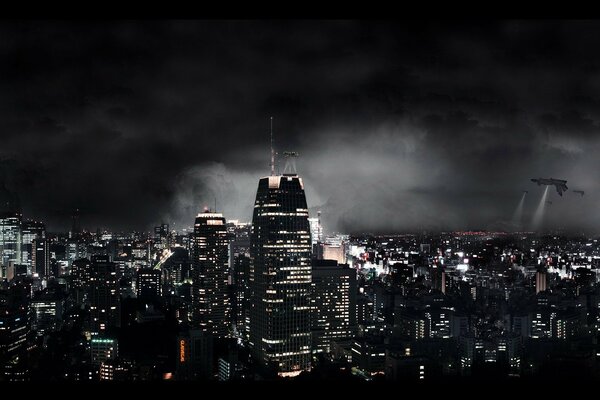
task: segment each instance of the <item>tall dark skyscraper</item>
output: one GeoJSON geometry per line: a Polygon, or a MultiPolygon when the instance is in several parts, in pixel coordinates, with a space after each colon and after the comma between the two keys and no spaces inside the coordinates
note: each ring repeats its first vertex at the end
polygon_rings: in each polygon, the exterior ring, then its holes
{"type": "Polygon", "coordinates": [[[97,255],[92,257],[91,263],[90,286],[90,297],[89,295],[91,320],[90,329],[93,335],[99,335],[105,333],[109,328],[119,326],[120,322],[120,304],[119,281],[118,281],[116,264],[110,261],[109,256],[97,255]]]}
{"type": "Polygon", "coordinates": [[[252,309],[250,315],[250,340],[255,356],[262,365],[277,370],[280,375],[294,375],[310,368],[311,339],[309,295],[311,286],[311,239],[307,205],[302,178],[295,174],[274,175],[272,167],[272,176],[260,178],[254,208],[251,237],[251,257],[250,284],[252,309]]]}
{"type": "Polygon", "coordinates": [[[229,256],[228,249],[229,240],[224,217],[221,213],[209,212],[199,213],[195,221],[192,251],[193,257],[193,304],[192,321],[195,328],[212,334],[216,337],[226,337],[230,335],[231,315],[231,309],[228,291],[229,256]]]}
{"type": "Polygon", "coordinates": [[[74,239],[78,239],[79,238],[81,233],[80,218],[80,214],[79,209],[77,209],[73,212],[72,217],[72,225],[70,233],[70,238],[74,239]]]}

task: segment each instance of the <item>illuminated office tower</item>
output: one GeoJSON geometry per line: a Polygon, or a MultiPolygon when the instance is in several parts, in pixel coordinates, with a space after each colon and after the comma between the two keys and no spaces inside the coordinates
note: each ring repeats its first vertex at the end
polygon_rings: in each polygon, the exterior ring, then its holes
{"type": "Polygon", "coordinates": [[[0,266],[6,269],[11,263],[16,264],[21,264],[22,252],[21,248],[22,242],[21,221],[22,217],[20,213],[16,212],[6,212],[0,215],[0,266]]]}
{"type": "Polygon", "coordinates": [[[31,307],[33,314],[32,329],[36,331],[38,336],[42,336],[51,331],[55,331],[59,330],[61,325],[64,306],[64,299],[60,296],[50,293],[38,293],[31,301],[31,307]]]}
{"type": "Polygon", "coordinates": [[[272,164],[272,175],[260,179],[254,207],[251,238],[251,266],[249,283],[251,292],[250,341],[255,356],[262,365],[275,370],[282,376],[295,375],[310,368],[311,334],[309,293],[311,288],[311,240],[307,204],[302,179],[296,174],[275,175],[272,164]]]}
{"type": "Polygon", "coordinates": [[[353,338],[356,331],[356,310],[357,288],[356,270],[345,264],[340,265],[334,260],[313,260],[312,275],[312,291],[311,295],[313,352],[319,352],[330,353],[332,341],[353,338]]]}
{"type": "Polygon", "coordinates": [[[228,292],[229,256],[228,246],[229,240],[224,218],[222,214],[213,212],[199,213],[195,221],[192,251],[193,262],[193,304],[192,321],[194,328],[212,334],[216,337],[226,337],[230,335],[231,313],[230,301],[228,292]]]}
{"type": "Polygon", "coordinates": [[[81,236],[80,214],[79,209],[75,209],[72,215],[72,225],[71,229],[69,233],[69,238],[77,240],[81,237],[81,236]]]}
{"type": "Polygon", "coordinates": [[[118,327],[120,324],[120,296],[116,265],[110,261],[108,256],[98,255],[92,257],[90,274],[89,289],[90,312],[91,316],[90,330],[93,336],[105,333],[110,327],[118,327]]]}
{"type": "Polygon", "coordinates": [[[33,241],[36,240],[45,239],[46,233],[45,225],[40,222],[29,220],[27,220],[22,222],[22,239],[21,250],[22,254],[21,258],[21,262],[28,267],[30,273],[36,272],[32,267],[34,250],[33,241]]]}

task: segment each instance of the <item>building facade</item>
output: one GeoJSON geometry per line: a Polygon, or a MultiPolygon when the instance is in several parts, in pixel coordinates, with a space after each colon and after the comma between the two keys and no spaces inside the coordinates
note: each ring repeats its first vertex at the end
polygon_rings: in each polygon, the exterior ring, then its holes
{"type": "Polygon", "coordinates": [[[356,311],[357,287],[356,270],[345,264],[340,265],[334,260],[313,260],[311,301],[312,321],[311,325],[313,345],[312,352],[320,352],[329,353],[331,349],[331,342],[340,340],[353,338],[356,332],[356,311]]]}
{"type": "Polygon", "coordinates": [[[251,291],[250,342],[255,356],[260,364],[284,376],[297,374],[310,368],[311,341],[310,306],[309,298],[311,286],[311,240],[307,205],[302,178],[295,174],[287,174],[260,178],[254,208],[251,237],[251,266],[249,283],[251,291]]]}
{"type": "Polygon", "coordinates": [[[118,327],[120,324],[120,296],[116,265],[110,261],[108,256],[97,255],[92,257],[91,265],[89,288],[90,316],[90,330],[93,335],[102,335],[111,327],[118,327]]]}
{"type": "Polygon", "coordinates": [[[229,263],[228,234],[225,223],[225,219],[222,214],[210,212],[199,213],[195,221],[192,250],[193,280],[193,300],[192,323],[195,328],[212,334],[216,337],[226,337],[230,335],[231,315],[231,308],[228,290],[229,263]]]}

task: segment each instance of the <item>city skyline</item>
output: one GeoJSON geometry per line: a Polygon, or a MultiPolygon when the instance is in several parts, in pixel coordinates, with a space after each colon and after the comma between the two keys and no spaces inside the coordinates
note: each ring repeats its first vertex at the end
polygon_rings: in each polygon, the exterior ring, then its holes
{"type": "Polygon", "coordinates": [[[600,206],[598,178],[600,58],[593,49],[600,45],[600,21],[283,21],[0,21],[0,91],[0,247],[0,388],[13,383],[40,386],[90,383],[106,389],[116,383],[167,384],[170,397],[181,384],[200,383],[198,394],[212,394],[213,382],[246,388],[256,382],[263,396],[274,385],[308,387],[324,382],[335,391],[391,383],[398,394],[415,384],[425,391],[438,387],[446,393],[481,393],[472,384],[506,387],[523,384],[536,389],[563,386],[571,390],[600,380],[600,206]]]}
{"type": "Polygon", "coordinates": [[[591,380],[600,375],[595,339],[600,331],[600,290],[597,284],[600,268],[600,238],[581,236],[542,235],[532,232],[485,232],[477,231],[383,235],[324,235],[320,217],[310,220],[303,180],[289,165],[282,175],[271,167],[271,175],[259,179],[252,224],[226,220],[222,214],[207,210],[196,215],[194,231],[178,232],[161,223],[151,233],[82,232],[76,217],[69,235],[47,233],[43,224],[32,224],[15,213],[0,214],[0,381],[14,382],[56,380],[65,382],[142,381],[251,382],[257,380],[343,380],[349,382],[480,382],[491,379],[527,383],[532,379],[561,378],[591,380]],[[50,356],[64,345],[69,347],[62,361],[50,356]]]}

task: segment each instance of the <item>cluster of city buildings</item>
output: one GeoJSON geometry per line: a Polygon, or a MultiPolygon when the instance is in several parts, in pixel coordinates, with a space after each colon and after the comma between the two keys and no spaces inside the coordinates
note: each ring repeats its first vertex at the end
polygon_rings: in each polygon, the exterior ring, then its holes
{"type": "Polygon", "coordinates": [[[120,233],[82,230],[75,212],[71,232],[60,234],[47,232],[43,223],[27,220],[8,202],[0,218],[0,381],[50,380],[54,381],[211,380],[231,381],[293,379],[405,380],[418,382],[444,378],[521,377],[570,373],[594,378],[599,373],[600,291],[598,284],[600,245],[596,239],[527,233],[460,232],[374,236],[324,235],[320,213],[310,218],[302,178],[295,174],[272,174],[259,180],[251,224],[226,219],[224,215],[208,208],[196,216],[193,227],[176,232],[163,223],[150,232],[120,233]]]}

